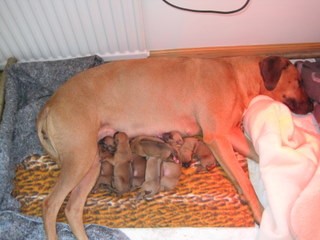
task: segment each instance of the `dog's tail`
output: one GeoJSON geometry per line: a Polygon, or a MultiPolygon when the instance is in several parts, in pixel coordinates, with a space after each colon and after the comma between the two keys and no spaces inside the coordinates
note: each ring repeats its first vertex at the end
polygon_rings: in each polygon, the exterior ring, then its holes
{"type": "Polygon", "coordinates": [[[42,110],[40,112],[38,116],[36,126],[37,124],[37,131],[38,137],[42,145],[45,150],[53,159],[58,160],[59,158],[58,152],[56,149],[52,139],[51,140],[49,132],[50,118],[50,107],[46,106],[44,106],[42,110]]]}

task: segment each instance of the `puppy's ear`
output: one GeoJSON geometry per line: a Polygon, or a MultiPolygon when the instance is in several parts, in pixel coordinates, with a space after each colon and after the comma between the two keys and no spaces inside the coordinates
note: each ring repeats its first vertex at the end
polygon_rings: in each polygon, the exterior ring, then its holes
{"type": "Polygon", "coordinates": [[[276,56],[270,56],[265,58],[259,63],[260,69],[260,70],[266,89],[270,91],[274,89],[275,89],[276,86],[280,78],[282,71],[287,68],[290,63],[287,59],[276,56]]]}

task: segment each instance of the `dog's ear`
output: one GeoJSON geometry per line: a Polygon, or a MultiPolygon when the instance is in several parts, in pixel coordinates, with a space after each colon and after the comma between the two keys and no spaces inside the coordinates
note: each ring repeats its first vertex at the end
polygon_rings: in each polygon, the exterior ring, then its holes
{"type": "Polygon", "coordinates": [[[266,89],[270,91],[274,89],[276,86],[280,78],[282,71],[286,68],[287,68],[290,63],[287,59],[281,57],[275,56],[270,56],[265,58],[259,63],[260,69],[260,70],[266,89]]]}

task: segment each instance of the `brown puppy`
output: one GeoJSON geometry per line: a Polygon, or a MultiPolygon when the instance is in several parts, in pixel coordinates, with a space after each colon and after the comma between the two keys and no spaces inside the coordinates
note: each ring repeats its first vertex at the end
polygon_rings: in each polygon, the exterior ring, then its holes
{"type": "Polygon", "coordinates": [[[202,140],[199,140],[194,151],[192,158],[199,162],[200,162],[201,168],[197,169],[199,170],[204,169],[209,171],[214,168],[217,164],[216,158],[215,158],[210,149],[202,140]]]}
{"type": "Polygon", "coordinates": [[[170,131],[172,132],[167,132],[162,135],[162,139],[167,143],[174,149],[177,154],[177,157],[180,162],[180,149],[181,147],[184,143],[184,141],[181,133],[177,131],[170,131]]]}
{"type": "Polygon", "coordinates": [[[182,139],[184,141],[179,151],[180,159],[182,163],[183,166],[188,167],[191,163],[194,158],[194,154],[196,150],[198,143],[200,141],[198,138],[194,137],[186,137],[182,139]]]}
{"type": "Polygon", "coordinates": [[[142,185],[145,180],[146,161],[145,157],[140,156],[136,154],[133,154],[132,164],[132,175],[131,190],[134,190],[138,188],[142,185]]]}
{"type": "Polygon", "coordinates": [[[174,152],[172,148],[167,144],[159,138],[155,137],[145,136],[142,135],[134,138],[130,141],[130,145],[132,152],[140,156],[145,157],[157,157],[161,159],[167,159],[170,155],[174,154],[174,152]]]}
{"type": "Polygon", "coordinates": [[[113,137],[107,136],[105,138],[101,140],[98,144],[101,167],[100,174],[93,189],[93,191],[95,191],[102,185],[106,186],[107,189],[111,190],[113,175],[113,165],[109,162],[113,162],[114,154],[116,150],[116,146],[113,137]]]}
{"type": "Polygon", "coordinates": [[[121,194],[129,191],[131,187],[131,176],[132,172],[131,167],[132,158],[132,154],[129,142],[129,139],[126,133],[122,132],[119,132],[114,135],[114,139],[116,147],[116,151],[114,154],[113,162],[110,163],[114,166],[114,168],[112,186],[118,194],[121,194]]]}
{"type": "Polygon", "coordinates": [[[197,169],[200,170],[204,169],[209,170],[216,166],[217,162],[209,147],[198,137],[187,137],[183,138],[179,132],[175,131],[170,132],[166,133],[162,136],[165,142],[176,149],[178,153],[178,157],[181,163],[185,167],[189,167],[191,163],[196,161],[201,163],[199,164],[202,166],[197,169]]]}
{"type": "Polygon", "coordinates": [[[116,151],[116,145],[113,137],[110,136],[106,136],[98,142],[99,155],[101,159],[106,160],[110,159],[108,158],[113,158],[113,156],[116,151]]]}
{"type": "Polygon", "coordinates": [[[160,191],[161,167],[162,161],[167,159],[173,155],[173,149],[167,144],[159,138],[154,137],[138,136],[140,137],[133,138],[130,143],[131,149],[133,153],[146,158],[145,180],[140,189],[139,192],[138,198],[146,198],[146,199],[151,197],[160,191]]]}
{"type": "Polygon", "coordinates": [[[179,179],[181,175],[181,169],[180,165],[172,161],[163,161],[161,167],[161,172],[160,187],[160,191],[165,191],[174,189],[178,183],[179,179]]]}
{"type": "Polygon", "coordinates": [[[49,239],[56,238],[55,223],[58,211],[67,195],[71,192],[66,211],[66,216],[73,232],[77,238],[83,239],[87,238],[83,225],[82,212],[87,196],[94,185],[100,169],[97,142],[105,136],[111,136],[117,131],[126,132],[130,138],[140,135],[159,136],[164,133],[176,130],[184,136],[202,135],[204,141],[209,147],[240,193],[243,193],[251,208],[256,221],[260,222],[262,209],[250,181],[238,163],[233,152],[233,146],[228,137],[234,128],[238,128],[243,114],[251,99],[261,93],[288,105],[290,109],[296,113],[305,113],[312,110],[312,105],[300,86],[299,72],[287,59],[276,57],[253,57],[211,58],[153,58],[112,62],[85,71],[73,77],[61,86],[40,112],[37,123],[38,135],[42,144],[48,153],[61,164],[61,173],[55,185],[43,204],[43,217],[46,233],[49,239]]]}
{"type": "Polygon", "coordinates": [[[141,187],[138,194],[137,199],[149,199],[160,191],[161,166],[162,160],[161,158],[152,156],[148,156],[150,157],[147,157],[146,166],[145,176],[145,180],[141,186],[141,187]]]}
{"type": "Polygon", "coordinates": [[[101,161],[101,167],[100,174],[97,180],[95,185],[92,190],[94,192],[95,192],[102,186],[108,190],[112,191],[113,169],[114,171],[113,165],[111,164],[107,161],[101,161]]]}

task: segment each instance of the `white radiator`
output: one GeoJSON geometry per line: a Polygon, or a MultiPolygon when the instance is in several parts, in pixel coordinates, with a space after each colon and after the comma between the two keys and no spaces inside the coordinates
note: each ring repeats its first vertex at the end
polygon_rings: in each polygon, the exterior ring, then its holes
{"type": "Polygon", "coordinates": [[[20,61],[35,61],[54,60],[79,57],[97,54],[106,60],[110,60],[147,57],[149,53],[146,48],[141,4],[140,0],[0,0],[0,66],[2,68],[8,58],[14,56],[20,61]]]}

